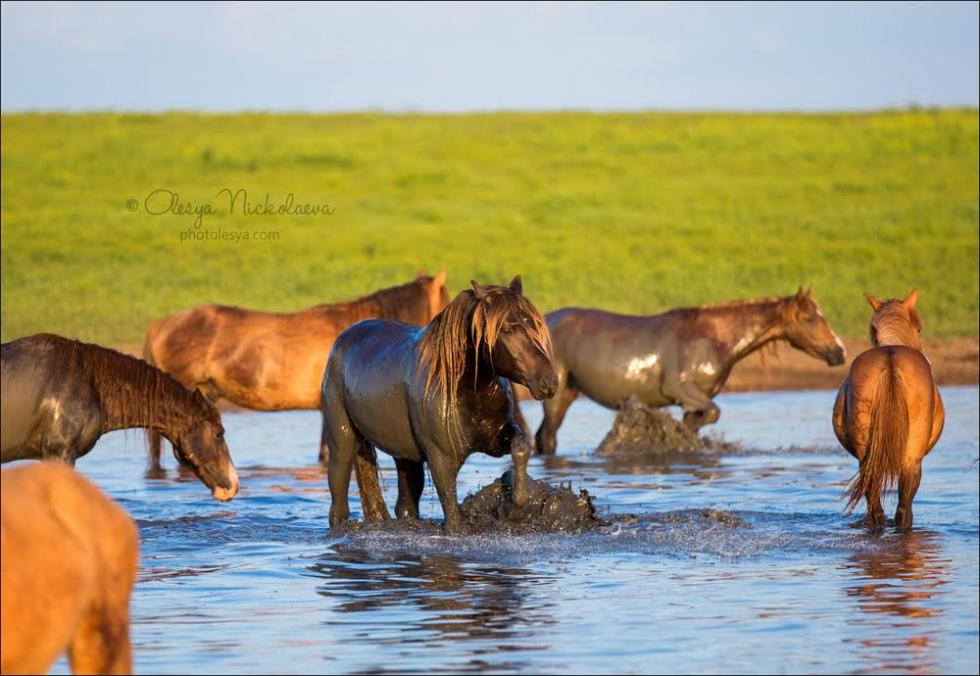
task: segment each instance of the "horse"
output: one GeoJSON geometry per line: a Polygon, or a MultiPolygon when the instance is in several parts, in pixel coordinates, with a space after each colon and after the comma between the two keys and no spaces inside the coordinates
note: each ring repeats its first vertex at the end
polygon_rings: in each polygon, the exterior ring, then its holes
{"type": "Polygon", "coordinates": [[[129,603],[137,572],[139,543],[136,526],[126,512],[91,483],[62,462],[55,460],[0,470],[0,543],[2,547],[2,569],[0,573],[0,673],[45,673],[66,649],[73,674],[132,674],[129,603]]]}
{"type": "Polygon", "coordinates": [[[659,407],[676,404],[684,408],[683,420],[693,431],[719,420],[721,410],[711,400],[722,389],[734,364],[772,341],[784,341],[833,367],[845,363],[845,346],[829,326],[815,297],[801,288],[793,295],[675,309],[655,316],[628,316],[595,309],[565,308],[549,313],[546,318],[553,342],[553,356],[560,383],[556,395],[544,403],[544,418],[536,434],[537,452],[550,455],[556,452],[557,432],[571,403],[581,393],[605,407],[616,409],[632,394],[646,406],[659,407]]]}
{"type": "Polygon", "coordinates": [[[867,502],[866,524],[873,528],[883,527],[885,519],[880,497],[883,490],[898,484],[899,502],[895,516],[895,525],[904,531],[912,527],[912,503],[920,483],[922,460],[938,442],[944,426],[945,416],[944,406],[928,360],[923,354],[920,338],[922,319],[915,307],[918,296],[915,288],[903,299],[881,300],[869,294],[864,295],[874,311],[870,324],[871,348],[856,358],[836,397],[833,413],[833,424],[836,436],[844,448],[859,461],[859,469],[847,490],[847,511],[851,512],[863,497],[867,502]]]}
{"type": "Polygon", "coordinates": [[[155,430],[170,441],[179,462],[191,469],[219,501],[231,500],[238,491],[239,481],[224,438],[224,430],[217,410],[198,389],[192,392],[167,374],[137,358],[110,349],[49,334],[39,334],[0,345],[0,382],[2,418],[0,438],[0,462],[28,459],[58,458],[72,465],[91,450],[102,435],[115,429],[140,428],[155,430]]]}
{"type": "MultiPolygon", "coordinates": [[[[214,304],[195,307],[155,321],[147,332],[143,348],[144,360],[171,374],[189,389],[200,388],[211,401],[225,399],[245,408],[262,411],[297,409],[318,409],[320,401],[320,381],[332,343],[343,330],[360,320],[375,317],[393,319],[420,326],[431,320],[448,302],[445,270],[441,270],[434,278],[421,271],[415,281],[382,290],[350,302],[319,305],[293,313],[266,312],[214,304]]],[[[150,470],[160,470],[161,437],[152,430],[147,436],[150,470]]]]}
{"type": "Polygon", "coordinates": [[[478,450],[495,458],[510,453],[515,466],[511,486],[514,504],[518,509],[527,503],[527,463],[532,449],[513,417],[514,397],[509,380],[525,385],[538,401],[553,395],[558,382],[550,357],[550,341],[546,323],[531,302],[524,295],[520,275],[507,286],[482,286],[474,281],[425,327],[417,328],[401,323],[377,319],[360,322],[343,333],[334,344],[323,376],[321,407],[323,419],[321,452],[329,456],[330,524],[334,528],[349,519],[348,493],[352,468],[356,464],[365,522],[389,518],[378,484],[375,447],[394,457],[398,474],[397,517],[417,519],[419,501],[424,484],[424,463],[428,464],[443,509],[446,530],[453,535],[464,531],[463,517],[457,501],[456,478],[467,457],[478,450]]]}

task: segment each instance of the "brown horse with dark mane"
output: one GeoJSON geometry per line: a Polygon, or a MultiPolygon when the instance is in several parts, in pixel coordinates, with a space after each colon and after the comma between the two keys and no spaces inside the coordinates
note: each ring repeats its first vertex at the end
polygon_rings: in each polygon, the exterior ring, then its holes
{"type": "Polygon", "coordinates": [[[0,461],[58,458],[71,464],[91,450],[102,435],[113,430],[132,428],[151,429],[171,441],[178,461],[191,469],[219,500],[231,500],[238,491],[239,481],[224,439],[224,431],[217,409],[198,391],[191,392],[169,375],[139,359],[96,345],[88,344],[50,334],[39,334],[0,345],[1,434],[0,461]]]}
{"type": "Polygon", "coordinates": [[[685,424],[694,429],[717,421],[721,412],[711,399],[722,389],[735,363],[773,341],[783,341],[832,366],[845,363],[844,345],[831,329],[812,293],[801,288],[795,295],[733,302],[677,309],[655,316],[627,316],[594,309],[565,308],[546,315],[554,346],[554,359],[559,378],[558,394],[544,403],[544,418],[536,436],[538,453],[553,454],[556,449],[557,432],[571,403],[580,393],[609,408],[618,408],[631,395],[652,408],[676,404],[683,408],[685,424]]]}
{"type": "MultiPolygon", "coordinates": [[[[154,322],[149,329],[144,343],[143,356],[146,361],[171,374],[188,388],[200,388],[212,402],[223,398],[246,408],[263,411],[319,408],[321,379],[331,346],[341,332],[358,321],[370,318],[386,318],[418,326],[427,324],[449,301],[445,287],[446,273],[443,269],[433,278],[422,273],[413,281],[399,286],[383,289],[354,301],[319,305],[293,313],[266,312],[221,305],[206,305],[183,311],[154,322]]],[[[148,438],[151,467],[159,467],[160,437],[152,432],[148,438]]]]}
{"type": "Polygon", "coordinates": [[[895,517],[895,525],[902,530],[910,528],[913,520],[912,503],[921,481],[921,462],[939,440],[945,421],[944,407],[928,359],[923,355],[920,337],[923,321],[916,308],[917,292],[914,288],[905,298],[882,301],[868,294],[864,295],[874,311],[871,322],[871,348],[855,359],[836,399],[833,415],[834,430],[840,442],[859,462],[859,470],[848,490],[848,511],[852,510],[863,497],[867,502],[867,524],[873,527],[882,527],[885,521],[881,500],[882,491],[898,482],[899,502],[895,517]]]}
{"type": "Polygon", "coordinates": [[[67,652],[73,674],[132,674],[129,601],[137,571],[139,541],[135,523],[120,506],[104,495],[96,486],[60,461],[48,461],[0,471],[0,549],[3,558],[0,573],[0,674],[45,674],[59,655],[67,652]]]}
{"type": "Polygon", "coordinates": [[[462,292],[426,326],[418,329],[399,322],[376,319],[360,322],[343,333],[335,342],[324,373],[322,389],[323,452],[329,456],[330,526],[342,525],[349,517],[348,492],[352,469],[356,468],[366,522],[388,518],[388,513],[377,481],[376,448],[394,457],[398,473],[398,517],[417,517],[427,463],[440,499],[448,532],[457,534],[465,527],[456,494],[456,478],[465,460],[476,451],[497,457],[510,453],[516,467],[512,475],[513,502],[518,509],[526,504],[529,442],[513,418],[514,399],[509,380],[525,385],[538,400],[551,396],[558,382],[549,355],[548,331],[542,317],[523,293],[519,275],[508,287],[472,285],[472,289],[462,292]]]}

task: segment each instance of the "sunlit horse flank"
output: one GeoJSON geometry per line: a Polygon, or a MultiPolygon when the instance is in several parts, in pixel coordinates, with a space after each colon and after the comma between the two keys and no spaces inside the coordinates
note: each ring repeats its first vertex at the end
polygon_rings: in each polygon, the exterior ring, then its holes
{"type": "Polygon", "coordinates": [[[167,374],[137,358],[110,349],[49,334],[39,334],[3,344],[0,348],[0,411],[0,439],[0,461],[57,458],[71,464],[91,450],[102,435],[113,430],[139,428],[153,430],[170,440],[179,463],[189,467],[219,500],[231,500],[239,489],[239,480],[224,439],[224,430],[217,409],[198,391],[190,391],[167,374]]]}
{"type": "Polygon", "coordinates": [[[0,674],[46,673],[58,657],[67,651],[71,668],[74,674],[132,674],[129,601],[137,571],[139,541],[136,527],[129,515],[89,481],[57,459],[0,470],[0,553],[0,674]]]}
{"type": "Polygon", "coordinates": [[[795,295],[739,301],[672,310],[655,316],[627,316],[594,309],[566,308],[550,313],[546,317],[553,341],[553,357],[560,384],[555,397],[544,402],[544,417],[535,437],[538,453],[553,454],[556,449],[557,432],[571,403],[580,393],[609,408],[617,408],[632,395],[648,406],[681,405],[686,425],[694,429],[717,421],[721,411],[711,399],[722,389],[735,363],[773,341],[783,341],[832,366],[845,363],[845,346],[829,326],[816,299],[801,287],[795,295]]]}
{"type": "MultiPolygon", "coordinates": [[[[368,318],[386,318],[421,326],[431,320],[448,302],[445,270],[441,270],[434,278],[420,271],[416,279],[403,285],[383,289],[353,301],[319,305],[292,313],[265,312],[224,305],[204,305],[168,316],[153,323],[147,333],[143,350],[144,359],[172,375],[189,388],[200,388],[211,401],[225,399],[245,408],[263,411],[319,408],[321,378],[333,341],[342,331],[358,321],[368,318]]],[[[147,437],[150,468],[160,470],[160,437],[152,433],[147,437]]]]}
{"type": "Polygon", "coordinates": [[[519,508],[527,502],[526,469],[531,447],[513,417],[514,398],[508,379],[527,386],[537,400],[552,396],[558,381],[550,360],[548,330],[541,316],[523,293],[519,275],[506,287],[473,285],[461,293],[423,329],[385,320],[365,320],[348,329],[336,340],[323,377],[323,432],[321,445],[329,449],[330,526],[342,525],[349,517],[348,495],[351,472],[355,461],[365,521],[383,520],[389,516],[378,484],[375,447],[394,457],[398,473],[397,517],[416,517],[424,480],[424,462],[428,464],[444,513],[447,532],[458,533],[465,528],[456,493],[456,476],[469,455],[478,451],[498,458],[510,452],[515,468],[512,487],[514,504],[519,508]]]}
{"type": "Polygon", "coordinates": [[[874,311],[871,321],[871,348],[856,358],[837,395],[833,415],[834,430],[840,442],[859,462],[859,470],[848,490],[848,512],[863,498],[867,501],[867,525],[877,528],[884,525],[885,517],[881,502],[881,493],[898,482],[899,502],[895,516],[895,526],[901,529],[909,529],[913,523],[912,503],[920,483],[922,460],[940,439],[945,419],[944,406],[928,360],[923,354],[920,338],[922,320],[916,308],[917,292],[914,288],[905,298],[882,301],[868,294],[864,295],[874,311]]]}

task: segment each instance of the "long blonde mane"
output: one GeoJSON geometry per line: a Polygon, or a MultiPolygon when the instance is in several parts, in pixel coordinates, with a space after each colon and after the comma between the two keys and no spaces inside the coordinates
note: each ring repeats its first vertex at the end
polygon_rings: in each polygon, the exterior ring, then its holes
{"type": "Polygon", "coordinates": [[[502,329],[516,309],[531,319],[531,326],[523,325],[533,343],[547,354],[551,354],[550,334],[542,316],[527,298],[503,286],[485,286],[485,298],[479,300],[473,290],[462,291],[425,328],[419,345],[419,365],[426,373],[424,396],[426,400],[441,391],[445,402],[444,411],[446,415],[455,408],[457,389],[465,371],[467,354],[471,345],[474,355],[474,379],[478,371],[483,345],[491,353],[498,340],[502,329]]]}

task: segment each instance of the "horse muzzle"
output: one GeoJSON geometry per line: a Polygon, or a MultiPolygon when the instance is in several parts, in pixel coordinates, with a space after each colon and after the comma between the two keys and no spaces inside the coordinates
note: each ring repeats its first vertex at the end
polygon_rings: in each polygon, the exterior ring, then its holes
{"type": "Polygon", "coordinates": [[[231,467],[228,478],[228,487],[216,485],[212,488],[212,497],[220,501],[230,501],[236,496],[239,489],[239,480],[235,468],[231,467]]]}
{"type": "Polygon", "coordinates": [[[846,352],[843,346],[836,346],[825,352],[824,358],[828,366],[838,366],[844,364],[846,360],[846,352]]]}
{"type": "Polygon", "coordinates": [[[558,388],[558,376],[553,373],[546,376],[542,376],[529,383],[528,388],[535,400],[540,400],[549,399],[554,396],[558,388]]]}

